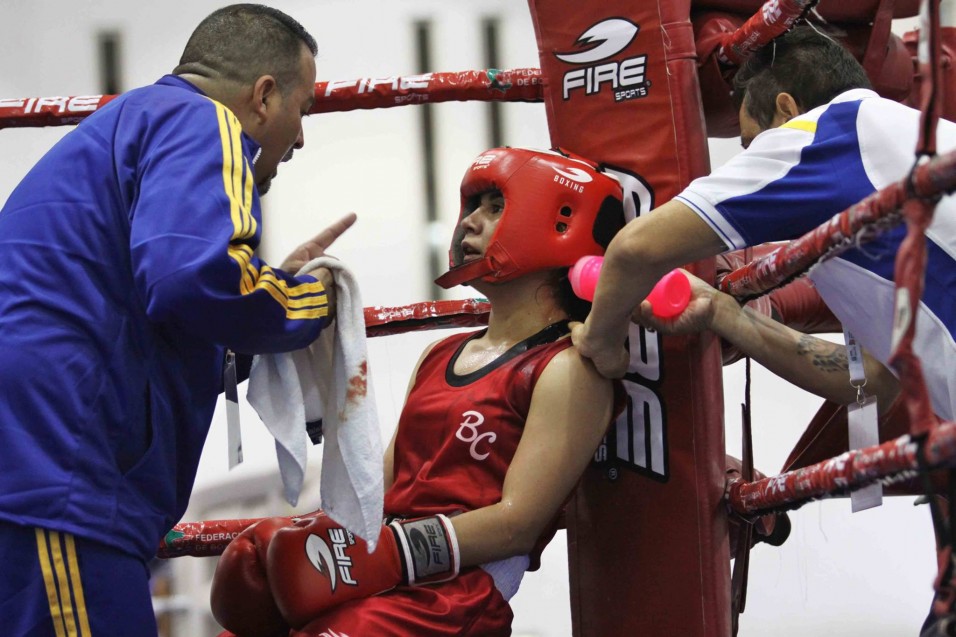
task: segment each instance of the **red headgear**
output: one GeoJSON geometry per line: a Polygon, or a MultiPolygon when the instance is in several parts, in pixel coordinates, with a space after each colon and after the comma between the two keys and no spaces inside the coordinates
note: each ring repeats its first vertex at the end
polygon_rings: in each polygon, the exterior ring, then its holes
{"type": "Polygon", "coordinates": [[[534,271],[571,266],[582,256],[602,254],[613,236],[624,224],[621,186],[616,179],[600,171],[594,163],[562,151],[546,151],[508,147],[488,150],[478,157],[463,177],[460,188],[461,206],[459,221],[449,252],[450,270],[437,279],[436,283],[445,289],[480,278],[488,282],[503,282],[534,271]],[[462,265],[461,243],[465,232],[459,222],[474,210],[476,197],[493,190],[501,191],[504,199],[504,209],[482,258],[462,265]]]}

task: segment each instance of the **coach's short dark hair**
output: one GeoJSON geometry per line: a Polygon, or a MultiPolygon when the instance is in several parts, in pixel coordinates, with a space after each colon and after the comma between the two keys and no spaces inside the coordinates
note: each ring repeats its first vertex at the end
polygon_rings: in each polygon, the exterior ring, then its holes
{"type": "Polygon", "coordinates": [[[863,68],[846,48],[830,37],[808,26],[798,26],[759,50],[741,66],[734,78],[734,99],[738,108],[745,102],[748,113],[765,129],[772,123],[777,95],[782,92],[789,93],[803,112],[827,103],[844,91],[855,88],[872,88],[863,68]]]}
{"type": "Polygon", "coordinates": [[[299,22],[277,9],[257,4],[234,4],[217,10],[205,18],[195,29],[188,42],[174,74],[195,73],[250,84],[263,75],[274,75],[281,91],[291,90],[298,76],[302,43],[306,45],[313,56],[317,54],[317,43],[299,22]]]}

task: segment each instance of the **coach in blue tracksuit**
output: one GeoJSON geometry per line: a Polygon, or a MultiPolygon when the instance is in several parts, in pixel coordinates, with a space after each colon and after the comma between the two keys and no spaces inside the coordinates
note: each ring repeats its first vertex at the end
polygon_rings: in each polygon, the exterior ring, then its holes
{"type": "Polygon", "coordinates": [[[184,513],[222,381],[225,350],[248,354],[294,350],[310,344],[333,317],[332,276],[326,269],[302,278],[287,274],[319,254],[355,220],[348,216],[297,249],[279,269],[256,258],[262,223],[260,201],[281,163],[304,144],[301,120],[313,103],[316,43],[297,21],[276,10],[258,5],[235,5],[213,12],[193,32],[176,70],[153,85],[126,93],[96,112],[54,146],[17,186],[0,213],[0,632],[7,637],[156,635],[146,565],[162,537],[184,513]]]}

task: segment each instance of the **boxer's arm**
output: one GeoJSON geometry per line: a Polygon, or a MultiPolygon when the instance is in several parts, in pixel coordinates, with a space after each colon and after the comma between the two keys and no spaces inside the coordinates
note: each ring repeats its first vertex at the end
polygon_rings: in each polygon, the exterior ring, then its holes
{"type": "Polygon", "coordinates": [[[476,565],[530,552],[541,534],[570,493],[593,454],[611,421],[613,408],[613,385],[598,374],[592,365],[572,347],[556,355],[542,373],[535,387],[528,416],[521,439],[506,475],[500,502],[450,518],[458,539],[462,566],[476,565]]]}
{"type": "Polygon", "coordinates": [[[384,473],[384,490],[388,491],[394,482],[394,449],[397,432],[397,428],[396,428],[385,451],[383,463],[384,473]]]}
{"type": "MultiPolygon", "coordinates": [[[[394,448],[397,431],[397,426],[384,453],[384,488],[386,491],[390,488],[394,481],[394,448]]],[[[411,375],[406,389],[405,402],[407,402],[408,396],[415,385],[419,369],[424,360],[439,341],[435,341],[428,345],[421,355],[415,366],[411,375]]]]}

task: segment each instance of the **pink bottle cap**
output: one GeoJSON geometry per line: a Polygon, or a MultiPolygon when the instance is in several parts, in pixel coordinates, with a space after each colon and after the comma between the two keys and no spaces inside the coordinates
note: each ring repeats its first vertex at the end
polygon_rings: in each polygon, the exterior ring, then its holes
{"type": "Polygon", "coordinates": [[[671,318],[680,314],[688,305],[691,295],[690,282],[683,272],[676,269],[667,274],[656,284],[646,299],[650,302],[653,314],[660,318],[671,318]]]}

